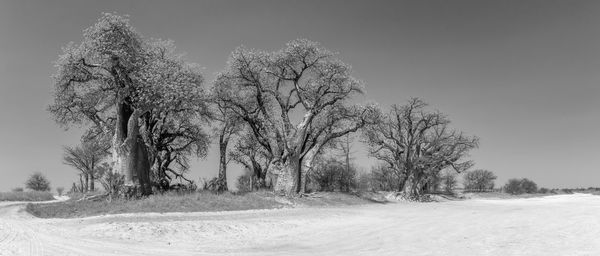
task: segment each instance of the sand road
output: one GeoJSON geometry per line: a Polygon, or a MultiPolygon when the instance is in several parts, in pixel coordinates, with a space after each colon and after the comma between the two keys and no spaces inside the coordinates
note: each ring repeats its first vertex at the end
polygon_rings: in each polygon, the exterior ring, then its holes
{"type": "Polygon", "coordinates": [[[576,194],[527,199],[497,200],[473,200],[436,203],[401,203],[333,208],[306,208],[210,213],[129,214],[73,219],[37,219],[23,211],[24,204],[0,204],[0,255],[363,255],[600,255],[600,196],[576,194]]]}

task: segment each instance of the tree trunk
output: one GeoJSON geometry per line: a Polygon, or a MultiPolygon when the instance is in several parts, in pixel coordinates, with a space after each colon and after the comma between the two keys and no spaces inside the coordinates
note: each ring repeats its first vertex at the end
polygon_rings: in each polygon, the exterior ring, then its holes
{"type": "Polygon", "coordinates": [[[90,189],[92,192],[95,191],[95,170],[96,172],[95,162],[93,159],[91,163],[90,178],[90,189]]]}
{"type": "Polygon", "coordinates": [[[294,195],[298,193],[300,188],[300,164],[298,156],[290,156],[287,161],[283,163],[273,164],[272,167],[277,169],[273,172],[278,174],[276,183],[274,189],[275,192],[283,193],[286,195],[290,196],[294,195]]]}
{"type": "Polygon", "coordinates": [[[79,177],[80,181],[79,192],[82,193],[84,192],[84,185],[83,178],[83,174],[80,174],[79,177]]]}
{"type": "Polygon", "coordinates": [[[305,193],[306,191],[307,182],[308,182],[307,176],[312,169],[314,160],[318,150],[316,147],[305,154],[303,158],[301,159],[300,178],[300,187],[301,185],[299,192],[301,193],[305,193]]]}
{"type": "Polygon", "coordinates": [[[217,192],[228,191],[227,178],[227,173],[226,175],[227,169],[227,149],[229,138],[226,133],[228,128],[226,125],[222,129],[219,139],[220,160],[219,167],[219,171],[218,175],[216,188],[215,188],[217,192]]]}
{"type": "Polygon", "coordinates": [[[117,109],[117,122],[115,135],[113,141],[113,152],[114,170],[124,176],[125,196],[129,196],[147,195],[151,193],[150,174],[150,163],[147,149],[139,133],[139,128],[138,119],[141,114],[139,110],[134,110],[125,103],[119,103],[117,109]]]}
{"type": "Polygon", "coordinates": [[[93,191],[91,192],[95,191],[95,179],[94,174],[91,174],[90,177],[90,188],[89,186],[90,191],[93,191]]]}
{"type": "Polygon", "coordinates": [[[413,171],[408,176],[405,181],[402,192],[409,199],[414,200],[418,200],[421,195],[422,189],[421,179],[421,175],[419,175],[413,171]]]}
{"type": "Polygon", "coordinates": [[[87,192],[89,191],[89,178],[90,174],[88,173],[86,173],[85,176],[85,186],[84,191],[87,192]]]}

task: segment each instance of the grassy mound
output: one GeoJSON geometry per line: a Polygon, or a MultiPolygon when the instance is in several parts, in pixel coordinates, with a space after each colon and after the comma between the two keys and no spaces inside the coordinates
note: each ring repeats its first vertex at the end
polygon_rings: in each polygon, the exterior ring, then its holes
{"type": "Polygon", "coordinates": [[[260,209],[271,209],[287,207],[319,207],[364,204],[373,202],[355,195],[340,193],[314,193],[309,196],[294,198],[281,197],[271,192],[261,191],[242,194],[223,193],[218,195],[208,192],[200,192],[180,195],[172,193],[153,195],[137,200],[130,200],[118,199],[110,201],[105,200],[93,201],[79,201],[74,199],[63,202],[44,204],[28,204],[26,210],[35,216],[43,218],[72,218],[109,214],[151,212],[163,213],[168,212],[203,212],[226,211],[260,209]]]}
{"type": "Polygon", "coordinates": [[[47,201],[52,200],[54,199],[53,195],[49,192],[33,191],[29,191],[27,192],[0,192],[0,201],[47,201]]]}

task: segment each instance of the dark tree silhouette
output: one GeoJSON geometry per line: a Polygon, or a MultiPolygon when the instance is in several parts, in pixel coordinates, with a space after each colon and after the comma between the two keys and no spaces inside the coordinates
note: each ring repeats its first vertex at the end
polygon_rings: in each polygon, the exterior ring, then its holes
{"type": "Polygon", "coordinates": [[[48,179],[42,174],[40,172],[36,172],[31,175],[28,179],[25,184],[27,188],[28,188],[35,191],[50,191],[50,183],[48,179]]]}

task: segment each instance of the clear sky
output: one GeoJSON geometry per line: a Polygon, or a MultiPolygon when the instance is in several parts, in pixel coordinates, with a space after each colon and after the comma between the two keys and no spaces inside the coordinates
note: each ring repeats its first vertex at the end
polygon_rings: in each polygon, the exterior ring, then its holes
{"type": "MultiPolygon", "coordinates": [[[[353,66],[355,76],[366,83],[367,93],[364,100],[377,101],[383,107],[404,102],[411,97],[422,97],[434,107],[449,115],[457,128],[481,138],[480,148],[471,153],[477,168],[489,169],[498,175],[500,184],[513,177],[527,177],[546,187],[600,186],[600,170],[597,163],[600,155],[600,1],[499,0],[447,1],[202,1],[48,1],[0,0],[0,192],[22,185],[27,176],[36,171],[45,172],[54,185],[69,188],[77,172],[61,163],[62,146],[77,144],[82,131],[76,128],[65,131],[54,123],[46,109],[52,100],[53,83],[50,77],[55,71],[53,64],[65,43],[82,40],[82,30],[93,24],[103,11],[129,15],[133,26],[146,37],[173,39],[180,51],[186,52],[189,60],[201,64],[208,82],[223,68],[230,52],[239,45],[274,51],[292,39],[307,38],[339,53],[342,60],[353,66]]],[[[217,154],[213,147],[208,158],[196,161],[189,176],[194,179],[215,175],[217,171],[217,154]]],[[[374,162],[365,155],[360,143],[356,143],[356,161],[366,170],[374,162]]]]}

